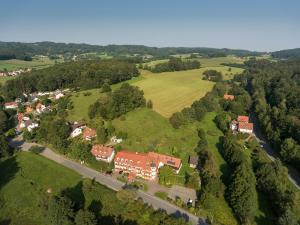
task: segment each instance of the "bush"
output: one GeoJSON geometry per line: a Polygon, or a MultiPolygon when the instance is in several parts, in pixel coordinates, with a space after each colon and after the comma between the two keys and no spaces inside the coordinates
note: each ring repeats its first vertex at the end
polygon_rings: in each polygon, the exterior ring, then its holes
{"type": "Polygon", "coordinates": [[[84,92],[83,95],[86,96],[90,96],[91,94],[91,92],[84,92]]]}
{"type": "Polygon", "coordinates": [[[183,114],[184,113],[178,112],[175,113],[171,116],[169,120],[171,124],[173,127],[173,128],[177,129],[181,126],[187,123],[187,121],[183,114]]]}
{"type": "Polygon", "coordinates": [[[44,151],[45,148],[41,146],[33,146],[29,148],[29,151],[35,153],[35,154],[39,154],[44,151]]]}

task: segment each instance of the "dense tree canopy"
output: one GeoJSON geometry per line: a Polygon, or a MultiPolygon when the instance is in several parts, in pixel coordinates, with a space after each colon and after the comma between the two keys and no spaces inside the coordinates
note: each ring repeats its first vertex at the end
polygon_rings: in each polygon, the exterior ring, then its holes
{"type": "Polygon", "coordinates": [[[131,79],[131,78],[140,75],[134,63],[128,63],[124,61],[112,60],[87,60],[85,61],[81,61],[64,63],[40,70],[34,70],[30,73],[25,75],[19,76],[15,79],[8,81],[2,88],[2,92],[4,96],[11,99],[16,97],[20,97],[24,93],[31,93],[37,91],[52,91],[57,89],[70,88],[78,88],[86,89],[103,87],[101,86],[105,83],[114,84],[122,81],[131,79]]]}
{"type": "Polygon", "coordinates": [[[263,60],[257,61],[251,60],[246,63],[247,69],[242,76],[238,77],[240,81],[252,96],[254,106],[254,110],[257,116],[261,126],[268,140],[281,156],[284,161],[292,164],[300,170],[300,96],[300,61],[295,61],[291,60],[287,61],[271,62],[263,60]]]}
{"type": "Polygon", "coordinates": [[[245,56],[254,55],[259,55],[264,54],[259,52],[253,52],[245,50],[222,49],[210,48],[206,48],[168,47],[161,48],[153,47],[149,47],[141,45],[109,45],[105,46],[84,44],[66,43],[43,42],[31,43],[9,42],[0,42],[0,59],[24,59],[28,58],[30,60],[32,56],[39,55],[46,55],[55,58],[59,55],[69,56],[70,58],[74,55],[77,55],[91,52],[106,53],[117,56],[124,55],[133,55],[137,54],[146,55],[151,55],[155,57],[166,57],[171,55],[180,54],[197,53],[202,56],[213,57],[217,57],[229,55],[245,56]]]}
{"type": "Polygon", "coordinates": [[[149,68],[152,72],[156,73],[165,72],[170,72],[186,70],[195,69],[200,68],[200,62],[196,60],[183,60],[179,58],[172,58],[167,62],[156,64],[153,68],[149,68]]]}
{"type": "Polygon", "coordinates": [[[99,116],[105,119],[113,119],[122,115],[138,107],[145,106],[146,102],[143,91],[138,88],[139,87],[132,86],[124,82],[120,88],[111,93],[111,95],[102,96],[96,103],[92,104],[89,108],[89,116],[91,119],[99,116]]]}

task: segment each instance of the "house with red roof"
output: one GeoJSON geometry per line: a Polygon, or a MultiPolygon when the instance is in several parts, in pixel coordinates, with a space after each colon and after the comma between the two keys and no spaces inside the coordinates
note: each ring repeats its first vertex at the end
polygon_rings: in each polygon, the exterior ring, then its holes
{"type": "Polygon", "coordinates": [[[4,104],[5,109],[14,109],[18,108],[18,103],[16,102],[8,102],[4,104]]]}
{"type": "Polygon", "coordinates": [[[182,164],[180,159],[174,157],[161,154],[153,152],[146,153],[142,153],[127,151],[121,151],[116,154],[114,161],[116,171],[122,171],[135,176],[137,176],[147,180],[155,180],[157,176],[159,168],[163,166],[167,165],[173,168],[177,174],[179,172],[182,164]]]}
{"type": "Polygon", "coordinates": [[[83,135],[82,135],[85,140],[90,141],[97,136],[96,131],[97,130],[87,127],[83,130],[83,135]]]}
{"type": "Polygon", "coordinates": [[[241,116],[239,115],[237,119],[238,123],[239,122],[249,123],[249,117],[247,116],[241,116]]]}
{"type": "Polygon", "coordinates": [[[253,131],[253,123],[249,123],[249,117],[247,116],[238,116],[237,120],[233,120],[230,124],[230,129],[234,132],[247,133],[251,134],[253,131]]]}
{"type": "Polygon", "coordinates": [[[238,131],[242,133],[247,133],[251,134],[253,131],[253,123],[241,122],[240,122],[238,126],[238,131]]]}
{"type": "Polygon", "coordinates": [[[91,152],[94,157],[95,155],[96,160],[99,160],[110,163],[113,159],[115,155],[115,151],[113,147],[97,144],[93,146],[91,152]]]}

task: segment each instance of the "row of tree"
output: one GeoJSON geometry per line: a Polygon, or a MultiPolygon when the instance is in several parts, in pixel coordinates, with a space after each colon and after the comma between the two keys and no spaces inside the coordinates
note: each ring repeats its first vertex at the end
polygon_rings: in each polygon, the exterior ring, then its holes
{"type": "Polygon", "coordinates": [[[261,150],[257,149],[254,153],[252,158],[253,164],[254,169],[257,181],[257,186],[258,190],[264,194],[269,200],[273,204],[270,204],[271,208],[275,213],[275,217],[274,219],[278,225],[298,225],[300,222],[299,194],[300,193],[296,193],[294,188],[288,179],[287,169],[283,166],[279,160],[272,162],[265,160],[264,154],[261,150]]]}
{"type": "Polygon", "coordinates": [[[273,147],[280,155],[285,162],[291,164],[300,171],[300,85],[300,61],[281,61],[277,62],[261,61],[253,60],[247,63],[247,69],[242,76],[235,78],[242,83],[252,96],[255,111],[261,127],[264,132],[266,137],[273,147]]]}
{"type": "Polygon", "coordinates": [[[146,65],[144,68],[145,69],[149,70],[154,73],[169,72],[180,71],[187,70],[196,69],[200,68],[200,62],[197,60],[183,60],[180,58],[174,58],[176,57],[169,59],[169,61],[167,62],[159,63],[152,67],[146,65]]]}
{"type": "Polygon", "coordinates": [[[7,81],[2,88],[2,93],[6,98],[11,99],[22,96],[25,93],[31,93],[37,91],[52,91],[57,89],[72,88],[90,89],[102,87],[103,83],[113,84],[130,79],[139,75],[139,73],[134,63],[129,63],[125,61],[115,60],[87,60],[85,61],[67,62],[43,69],[38,70],[34,70],[28,74],[19,76],[12,80],[7,81]]]}
{"type": "Polygon", "coordinates": [[[255,176],[250,163],[249,162],[242,151],[242,146],[238,142],[235,136],[228,132],[222,139],[222,153],[223,157],[229,165],[231,169],[231,178],[226,191],[226,195],[227,199],[239,221],[243,224],[251,224],[254,220],[257,208],[257,202],[256,181],[255,176]]]}
{"type": "Polygon", "coordinates": [[[24,59],[24,56],[32,57],[36,55],[45,55],[49,56],[64,55],[68,55],[72,57],[74,55],[78,55],[91,52],[94,53],[105,53],[116,56],[135,55],[137,54],[142,55],[149,55],[153,56],[157,58],[167,57],[171,55],[180,54],[198,53],[202,56],[217,57],[229,55],[246,56],[255,55],[259,55],[264,54],[259,52],[253,52],[245,50],[226,49],[206,48],[196,47],[192,48],[184,47],[165,47],[163,48],[151,47],[140,45],[109,45],[105,46],[84,44],[66,43],[42,42],[31,43],[9,42],[0,42],[0,59],[11,59],[13,58],[24,59]]]}
{"type": "Polygon", "coordinates": [[[223,96],[226,91],[226,85],[220,82],[215,84],[212,91],[207,93],[205,96],[198,100],[193,102],[193,103],[190,107],[184,108],[181,112],[177,112],[172,115],[169,120],[172,126],[176,129],[180,128],[179,127],[187,124],[194,121],[201,121],[207,112],[217,111],[220,110],[219,97],[223,96]]]}

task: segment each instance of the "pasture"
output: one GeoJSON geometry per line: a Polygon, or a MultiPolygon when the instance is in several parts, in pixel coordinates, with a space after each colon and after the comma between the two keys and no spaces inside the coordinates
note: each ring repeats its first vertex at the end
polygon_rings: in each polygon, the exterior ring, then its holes
{"type": "Polygon", "coordinates": [[[199,69],[184,71],[172,72],[156,73],[152,73],[148,71],[142,71],[142,75],[144,79],[139,81],[134,84],[144,91],[145,99],[153,101],[153,109],[165,117],[169,117],[175,112],[181,111],[183,108],[188,107],[196,100],[197,100],[204,96],[207,92],[211,90],[214,84],[213,82],[202,80],[202,73],[207,69],[201,68],[199,69]]]}
{"type": "Polygon", "coordinates": [[[117,199],[115,192],[97,183],[91,186],[91,180],[87,179],[83,180],[81,176],[71,170],[38,155],[28,152],[22,152],[6,160],[0,161],[0,191],[1,203],[0,218],[1,224],[24,224],[29,225],[44,224],[48,224],[42,209],[39,205],[50,196],[59,193],[65,189],[69,196],[75,201],[79,202],[83,201],[85,208],[91,207],[103,216],[122,214],[125,208],[123,203],[117,199]],[[101,208],[96,206],[101,204],[101,208]],[[9,223],[4,223],[4,221],[9,221],[9,223]],[[51,189],[51,193],[47,192],[51,189]]]}
{"type": "MultiPolygon", "coordinates": [[[[41,69],[55,64],[55,60],[51,60],[47,57],[48,58],[33,58],[33,60],[31,61],[25,61],[16,59],[8,60],[0,60],[0,71],[2,71],[6,69],[7,71],[11,71],[24,68],[28,68],[41,69]]],[[[57,62],[61,62],[63,60],[59,59],[58,58],[57,62]]]]}

